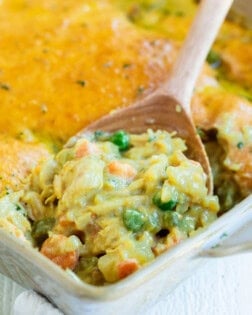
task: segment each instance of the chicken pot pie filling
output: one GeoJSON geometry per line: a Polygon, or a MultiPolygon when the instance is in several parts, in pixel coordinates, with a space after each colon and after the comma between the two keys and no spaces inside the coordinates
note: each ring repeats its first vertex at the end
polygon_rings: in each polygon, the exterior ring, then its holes
{"type": "Polygon", "coordinates": [[[94,284],[112,283],[119,280],[152,261],[155,257],[207,225],[216,219],[219,208],[218,197],[209,195],[206,185],[206,176],[200,164],[185,157],[186,146],[183,140],[168,132],[148,130],[145,134],[129,134],[122,130],[111,134],[99,131],[78,139],[72,147],[62,149],[54,158],[46,160],[34,169],[27,186],[20,199],[23,206],[35,222],[30,230],[30,234],[35,246],[39,248],[40,252],[65,269],[70,268],[84,281],[94,284]]]}

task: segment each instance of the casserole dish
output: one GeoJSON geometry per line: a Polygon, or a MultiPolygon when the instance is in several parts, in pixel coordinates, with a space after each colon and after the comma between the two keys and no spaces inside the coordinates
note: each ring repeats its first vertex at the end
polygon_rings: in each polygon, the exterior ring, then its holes
{"type": "Polygon", "coordinates": [[[248,198],[224,215],[214,223],[205,231],[180,245],[159,257],[154,263],[128,278],[117,284],[108,287],[96,288],[90,285],[84,284],[74,277],[62,271],[36,252],[31,250],[25,245],[18,242],[10,236],[1,231],[1,264],[0,271],[10,277],[25,287],[33,288],[46,296],[61,309],[67,314],[113,314],[117,313],[124,314],[132,313],[139,314],[162,296],[170,292],[174,287],[203,261],[202,254],[206,250],[218,244],[227,236],[231,235],[250,219],[251,197],[248,198]],[[126,303],[129,299],[132,303],[126,303]]]}

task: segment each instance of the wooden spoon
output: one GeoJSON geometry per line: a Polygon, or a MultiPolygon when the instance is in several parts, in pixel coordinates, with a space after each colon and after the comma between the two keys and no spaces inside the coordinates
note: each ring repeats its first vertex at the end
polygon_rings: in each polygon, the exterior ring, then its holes
{"type": "Polygon", "coordinates": [[[231,0],[202,0],[192,26],[180,52],[167,81],[162,84],[158,89],[151,94],[130,106],[113,112],[92,123],[69,140],[66,146],[70,146],[80,137],[85,133],[96,130],[113,131],[123,129],[131,133],[140,133],[145,132],[148,128],[166,130],[170,132],[176,131],[179,137],[184,139],[188,148],[187,154],[191,159],[199,161],[208,177],[207,184],[210,193],[213,189],[212,176],[209,161],[203,145],[192,121],[190,107],[190,101],[196,80],[209,50],[226,15],[233,1],[231,0]]]}

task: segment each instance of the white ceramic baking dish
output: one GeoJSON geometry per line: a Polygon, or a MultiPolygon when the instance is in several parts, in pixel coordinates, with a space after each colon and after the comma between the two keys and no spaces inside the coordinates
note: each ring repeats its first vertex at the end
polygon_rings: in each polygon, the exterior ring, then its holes
{"type": "MultiPolygon", "coordinates": [[[[50,301],[58,306],[66,315],[95,314],[104,315],[145,314],[147,309],[174,289],[180,282],[198,269],[200,265],[206,261],[210,255],[225,255],[241,249],[241,247],[234,247],[237,242],[244,241],[244,236],[249,239],[248,229],[252,224],[252,196],[250,196],[221,217],[208,228],[158,257],[154,262],[118,283],[102,287],[95,287],[82,282],[76,277],[64,271],[33,249],[0,230],[0,272],[9,277],[24,287],[34,289],[47,297],[50,301]]],[[[238,0],[235,4],[238,10],[245,13],[248,17],[252,17],[252,1],[238,0]]],[[[250,242],[242,248],[250,249],[250,242]]]]}

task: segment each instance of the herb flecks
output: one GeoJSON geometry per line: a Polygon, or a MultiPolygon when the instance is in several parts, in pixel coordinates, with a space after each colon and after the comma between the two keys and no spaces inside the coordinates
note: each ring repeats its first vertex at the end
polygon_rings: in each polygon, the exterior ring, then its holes
{"type": "Polygon", "coordinates": [[[131,63],[124,63],[123,66],[124,69],[130,68],[132,65],[131,63]]]}
{"type": "Polygon", "coordinates": [[[143,86],[139,86],[137,89],[137,94],[140,95],[145,91],[145,88],[143,86]]]}
{"type": "Polygon", "coordinates": [[[113,64],[113,62],[111,61],[109,61],[105,63],[104,62],[103,67],[107,68],[110,68],[113,64]]]}
{"type": "Polygon", "coordinates": [[[15,204],[16,210],[18,211],[22,210],[22,208],[19,204],[15,204]]]}
{"type": "Polygon", "coordinates": [[[86,85],[86,81],[82,80],[77,80],[76,83],[82,87],[84,87],[86,85]]]}
{"type": "Polygon", "coordinates": [[[2,90],[9,91],[11,89],[10,85],[9,85],[5,83],[0,83],[0,87],[2,90]]]}
{"type": "Polygon", "coordinates": [[[209,52],[207,57],[207,61],[210,65],[211,67],[216,69],[216,68],[220,67],[222,62],[220,54],[213,50],[209,50],[211,51],[209,52]]]}
{"type": "Polygon", "coordinates": [[[48,108],[47,105],[43,104],[42,104],[40,108],[42,113],[44,114],[48,112],[48,108]]]}
{"type": "Polygon", "coordinates": [[[176,11],[175,14],[175,16],[180,17],[181,17],[185,16],[185,12],[181,11],[176,11]]]}

